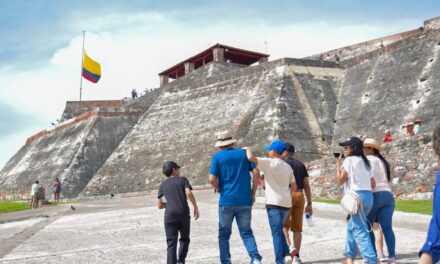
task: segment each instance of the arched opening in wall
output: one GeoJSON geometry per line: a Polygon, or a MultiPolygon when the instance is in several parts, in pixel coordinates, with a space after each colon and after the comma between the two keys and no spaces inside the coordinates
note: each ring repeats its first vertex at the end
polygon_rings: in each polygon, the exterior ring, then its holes
{"type": "Polygon", "coordinates": [[[419,82],[423,82],[427,80],[427,77],[421,77],[419,80],[419,82]]]}
{"type": "Polygon", "coordinates": [[[417,101],[416,99],[416,104],[419,104],[420,103],[420,99],[418,99],[417,101]]]}
{"type": "Polygon", "coordinates": [[[427,93],[431,91],[431,89],[427,89],[425,92],[427,93]]]}
{"type": "Polygon", "coordinates": [[[322,102],[325,102],[325,99],[322,99],[322,102]]]}
{"type": "Polygon", "coordinates": [[[321,137],[322,141],[325,142],[326,141],[324,137],[321,137]]]}
{"type": "Polygon", "coordinates": [[[430,62],[433,62],[434,58],[432,58],[428,61],[430,62]]]}
{"type": "Polygon", "coordinates": [[[337,120],[334,120],[334,123],[337,123],[337,120]]]}
{"type": "Polygon", "coordinates": [[[440,46],[440,42],[439,43],[438,41],[437,46],[440,46]]]}

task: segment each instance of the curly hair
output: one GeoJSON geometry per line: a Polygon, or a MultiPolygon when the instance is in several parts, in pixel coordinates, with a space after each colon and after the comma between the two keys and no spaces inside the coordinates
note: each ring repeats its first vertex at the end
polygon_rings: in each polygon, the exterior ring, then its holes
{"type": "Polygon", "coordinates": [[[433,136],[433,148],[436,154],[440,157],[440,124],[439,124],[434,131],[433,136]]]}

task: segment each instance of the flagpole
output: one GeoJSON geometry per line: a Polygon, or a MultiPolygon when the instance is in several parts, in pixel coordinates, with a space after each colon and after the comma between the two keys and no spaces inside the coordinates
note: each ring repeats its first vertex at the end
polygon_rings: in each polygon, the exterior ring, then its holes
{"type": "Polygon", "coordinates": [[[80,103],[82,99],[82,81],[83,77],[82,77],[84,62],[84,45],[85,35],[85,31],[83,31],[83,35],[82,52],[82,60],[81,67],[80,84],[80,103]]]}

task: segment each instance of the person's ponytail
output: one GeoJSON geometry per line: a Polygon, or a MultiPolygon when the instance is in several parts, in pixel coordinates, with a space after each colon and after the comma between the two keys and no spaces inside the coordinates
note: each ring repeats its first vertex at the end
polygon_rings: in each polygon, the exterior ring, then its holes
{"type": "Polygon", "coordinates": [[[391,181],[391,175],[390,166],[386,159],[381,155],[379,151],[375,149],[375,154],[383,163],[385,165],[386,173],[388,181],[391,181]]]}
{"type": "Polygon", "coordinates": [[[363,159],[365,166],[368,170],[371,170],[371,166],[369,161],[366,156],[362,153],[361,156],[362,160],[363,159]]]}

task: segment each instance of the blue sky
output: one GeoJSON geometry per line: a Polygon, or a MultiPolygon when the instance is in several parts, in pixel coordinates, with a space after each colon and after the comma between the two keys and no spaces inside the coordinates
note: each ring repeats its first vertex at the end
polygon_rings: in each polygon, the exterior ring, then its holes
{"type": "Polygon", "coordinates": [[[96,85],[84,83],[84,99],[119,99],[128,95],[132,87],[141,90],[158,86],[157,73],[183,59],[217,42],[265,53],[264,41],[268,41],[268,51],[273,59],[284,57],[300,57],[363,41],[420,27],[423,21],[440,15],[440,1],[363,1],[345,0],[295,1],[291,0],[269,1],[121,1],[109,0],[105,1],[29,0],[0,0],[0,168],[22,146],[28,136],[47,127],[60,116],[66,100],[78,100],[81,42],[81,31],[87,30],[86,49],[89,55],[101,63],[103,74],[101,81],[96,85]]]}

